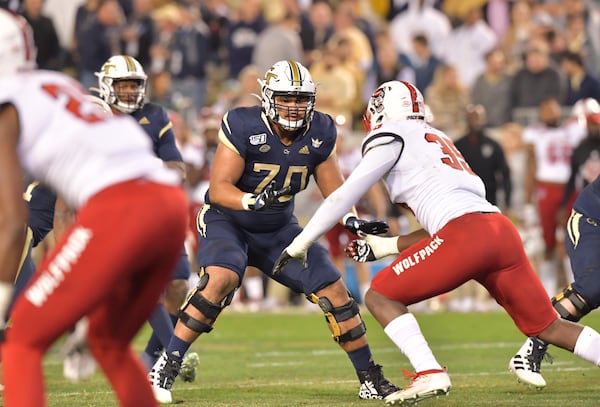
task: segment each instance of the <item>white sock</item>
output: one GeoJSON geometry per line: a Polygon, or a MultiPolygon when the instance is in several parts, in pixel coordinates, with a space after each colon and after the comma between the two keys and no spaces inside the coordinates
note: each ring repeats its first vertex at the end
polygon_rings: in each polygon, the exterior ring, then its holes
{"type": "Polygon", "coordinates": [[[261,276],[255,276],[251,277],[246,277],[243,282],[246,295],[248,300],[255,301],[259,301],[263,299],[264,294],[263,285],[263,281],[261,276]]]}
{"type": "Polygon", "coordinates": [[[384,329],[385,332],[388,336],[408,359],[417,373],[427,370],[438,369],[443,369],[437,361],[427,343],[413,314],[408,313],[400,316],[390,322],[384,329]]]}
{"type": "Polygon", "coordinates": [[[600,334],[592,328],[585,326],[578,338],[574,348],[574,354],[584,359],[593,363],[597,366],[600,366],[600,334]]]}

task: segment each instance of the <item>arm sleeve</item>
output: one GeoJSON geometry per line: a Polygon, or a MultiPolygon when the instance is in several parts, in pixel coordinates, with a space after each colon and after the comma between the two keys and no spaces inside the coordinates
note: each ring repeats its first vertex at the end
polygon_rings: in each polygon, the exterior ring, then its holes
{"type": "Polygon", "coordinates": [[[402,142],[394,142],[383,146],[377,146],[367,151],[358,165],[342,185],[323,201],[301,234],[303,238],[309,241],[313,241],[317,239],[343,217],[358,200],[381,178],[395,165],[403,148],[402,142]]]}

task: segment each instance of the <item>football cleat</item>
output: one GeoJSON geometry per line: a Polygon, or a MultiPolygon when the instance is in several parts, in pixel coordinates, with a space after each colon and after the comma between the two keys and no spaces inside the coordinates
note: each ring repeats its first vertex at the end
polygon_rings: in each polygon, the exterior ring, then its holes
{"type": "Polygon", "coordinates": [[[96,371],[96,362],[89,349],[85,348],[85,349],[76,350],[66,355],[63,362],[63,376],[67,379],[76,382],[90,378],[96,371]]]}
{"type": "Polygon", "coordinates": [[[509,363],[509,369],[516,375],[519,382],[541,389],[546,386],[546,382],[540,373],[541,369],[541,363],[544,358],[552,364],[552,358],[547,352],[547,344],[534,337],[529,337],[519,350],[516,355],[512,357],[509,363]]]}
{"type": "Polygon", "coordinates": [[[358,395],[360,399],[382,399],[386,396],[400,390],[397,386],[387,380],[384,376],[380,365],[375,365],[364,371],[356,371],[361,384],[358,395]]]}
{"type": "Polygon", "coordinates": [[[393,393],[384,398],[384,402],[388,405],[408,406],[419,402],[425,399],[448,394],[451,388],[451,382],[449,376],[445,370],[436,369],[419,372],[415,374],[409,373],[407,374],[412,380],[410,385],[406,388],[393,393]]]}
{"type": "Polygon", "coordinates": [[[185,382],[193,382],[196,377],[197,368],[199,364],[199,355],[195,352],[188,352],[184,357],[181,366],[180,374],[180,378],[185,382]]]}
{"type": "Polygon", "coordinates": [[[167,404],[172,403],[172,399],[171,388],[181,368],[181,363],[171,358],[165,353],[165,352],[164,351],[152,368],[148,376],[156,401],[162,404],[167,404]]]}

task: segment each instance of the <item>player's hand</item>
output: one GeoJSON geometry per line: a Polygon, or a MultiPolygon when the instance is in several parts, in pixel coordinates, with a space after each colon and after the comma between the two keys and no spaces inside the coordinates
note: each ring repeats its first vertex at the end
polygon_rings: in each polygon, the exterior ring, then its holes
{"type": "Polygon", "coordinates": [[[267,208],[277,201],[279,197],[287,194],[291,191],[291,186],[287,186],[279,190],[275,190],[275,181],[271,181],[267,186],[261,193],[257,195],[250,201],[248,206],[250,210],[257,211],[263,210],[267,208]]]}
{"type": "Polygon", "coordinates": [[[345,249],[346,255],[354,261],[363,263],[368,262],[375,261],[376,259],[372,249],[366,241],[357,239],[349,242],[345,249]]]}
{"type": "Polygon", "coordinates": [[[312,242],[304,240],[301,234],[300,234],[285,248],[275,262],[273,267],[272,274],[277,274],[281,272],[283,268],[290,260],[295,259],[299,260],[303,265],[305,269],[307,266],[307,252],[312,242]]]}
{"type": "Polygon", "coordinates": [[[389,226],[386,222],[379,220],[369,221],[355,217],[356,216],[351,216],[346,218],[344,225],[345,228],[351,232],[358,235],[359,231],[368,234],[376,235],[385,234],[389,230],[389,226]]]}
{"type": "Polygon", "coordinates": [[[398,236],[390,237],[381,237],[374,235],[370,235],[359,231],[359,235],[362,239],[353,240],[346,246],[345,251],[348,257],[358,262],[368,262],[392,255],[396,255],[399,253],[398,244],[398,236]]]}

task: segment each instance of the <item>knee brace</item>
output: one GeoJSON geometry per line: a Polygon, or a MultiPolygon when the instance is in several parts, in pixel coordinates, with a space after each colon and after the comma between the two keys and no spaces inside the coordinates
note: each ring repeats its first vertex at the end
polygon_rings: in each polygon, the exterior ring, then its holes
{"type": "Polygon", "coordinates": [[[580,319],[591,311],[591,309],[581,298],[573,289],[571,285],[562,290],[563,291],[552,298],[552,304],[561,317],[562,318],[574,322],[578,322],[580,319]],[[564,299],[568,299],[573,305],[578,313],[578,315],[573,315],[559,302],[564,299]]]}
{"type": "Polygon", "coordinates": [[[351,296],[349,302],[339,307],[334,307],[327,297],[319,297],[314,293],[307,296],[308,300],[318,305],[322,310],[324,312],[325,318],[332,330],[334,341],[340,344],[358,339],[366,334],[366,327],[363,321],[361,320],[360,324],[342,334],[342,333],[339,323],[350,319],[357,315],[360,315],[358,305],[351,296]]]}
{"type": "Polygon", "coordinates": [[[181,306],[179,312],[179,319],[184,325],[193,331],[199,333],[208,333],[213,329],[212,325],[224,308],[231,303],[235,290],[228,294],[220,304],[216,304],[206,299],[201,292],[206,286],[210,277],[202,269],[200,272],[200,279],[197,287],[192,290],[181,306]],[[190,304],[207,317],[214,321],[208,324],[194,318],[185,311],[190,304]]]}

